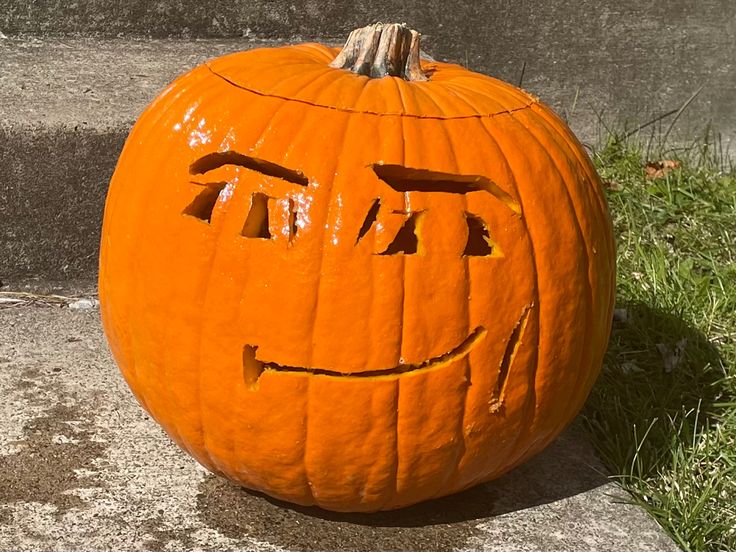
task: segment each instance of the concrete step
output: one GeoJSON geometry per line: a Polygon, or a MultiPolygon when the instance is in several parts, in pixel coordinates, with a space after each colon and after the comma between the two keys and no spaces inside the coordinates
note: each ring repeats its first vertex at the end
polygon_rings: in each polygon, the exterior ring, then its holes
{"type": "MultiPolygon", "coordinates": [[[[141,110],[177,75],[209,58],[231,51],[283,42],[250,39],[226,40],[195,40],[91,39],[67,38],[0,38],[0,281],[11,282],[22,280],[60,281],[95,276],[100,223],[107,184],[127,132],[141,110]]],[[[554,17],[554,24],[540,20],[535,11],[536,31],[546,38],[531,38],[528,25],[502,31],[493,23],[472,35],[479,15],[466,5],[458,7],[468,27],[461,31],[462,18],[454,15],[439,23],[441,10],[437,12],[405,11],[395,17],[404,20],[415,14],[424,27],[438,33],[427,37],[427,50],[434,56],[462,62],[511,82],[518,82],[523,66],[525,87],[568,117],[571,126],[585,142],[596,143],[601,110],[618,120],[630,116],[636,123],[681,105],[701,83],[707,85],[678,121],[684,130],[716,118],[727,132],[736,133],[736,70],[727,47],[717,51],[704,35],[704,23],[723,30],[722,38],[736,36],[736,17],[712,23],[709,10],[701,10],[685,23],[695,31],[685,35],[675,25],[661,44],[663,23],[656,9],[646,48],[661,48],[664,43],[673,48],[671,65],[662,65],[661,56],[635,58],[614,44],[597,23],[586,22],[586,36],[556,34],[562,18],[554,17]]],[[[2,15],[6,22],[18,22],[21,16],[40,25],[51,4],[10,0],[2,15]]],[[[122,1],[102,3],[111,9],[98,14],[114,30],[116,17],[137,13],[135,5],[122,1]]],[[[327,34],[345,34],[328,18],[324,26],[327,34]]],[[[93,2],[78,2],[58,10],[92,8],[93,2]]],[[[724,12],[736,10],[736,3],[725,0],[724,12]]],[[[673,13],[673,23],[688,10],[673,13]]],[[[347,28],[359,24],[345,19],[347,28]]],[[[181,1],[181,6],[194,6],[193,2],[181,1]]],[[[625,17],[617,25],[632,24],[625,17]]]]}
{"type": "Polygon", "coordinates": [[[31,299],[19,300],[14,308],[8,300],[0,308],[0,373],[0,463],[0,550],[60,552],[99,550],[235,551],[426,551],[471,550],[529,552],[565,551],[570,552],[676,552],[678,548],[643,510],[626,503],[627,497],[604,477],[601,466],[580,428],[575,425],[542,454],[503,478],[461,494],[400,511],[371,515],[338,515],[314,509],[292,507],[243,490],[206,472],[172,443],[136,402],[113,364],[102,334],[97,308],[81,309],[78,302],[67,305],[63,299],[31,299]]]}
{"type": "Polygon", "coordinates": [[[94,278],[97,270],[98,245],[104,201],[108,183],[128,131],[143,108],[176,76],[209,58],[264,44],[249,40],[229,41],[122,41],[82,39],[46,40],[29,39],[25,40],[0,40],[0,232],[0,279],[7,285],[31,279],[48,282],[94,278]]]}
{"type": "Polygon", "coordinates": [[[729,0],[646,2],[639,0],[581,0],[577,2],[540,2],[536,0],[408,0],[346,0],[328,1],[254,0],[243,2],[187,0],[78,0],[71,2],[36,0],[3,0],[0,12],[0,32],[6,35],[177,38],[251,38],[293,41],[321,38],[343,41],[350,30],[375,21],[404,21],[423,33],[424,48],[439,59],[452,61],[517,84],[521,78],[531,90],[588,127],[596,125],[597,113],[618,123],[628,118],[633,126],[678,108],[702,85],[703,91],[680,120],[685,131],[701,130],[711,121],[730,139],[736,135],[736,69],[733,58],[736,29],[736,2],[729,0]]]}

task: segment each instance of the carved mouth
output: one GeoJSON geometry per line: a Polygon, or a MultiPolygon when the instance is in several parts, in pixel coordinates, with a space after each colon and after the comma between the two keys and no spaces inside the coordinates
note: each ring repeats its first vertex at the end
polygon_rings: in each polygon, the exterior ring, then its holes
{"type": "Polygon", "coordinates": [[[253,389],[257,388],[258,380],[265,370],[282,373],[307,373],[315,375],[333,376],[343,378],[366,378],[398,375],[413,372],[424,371],[449,364],[467,355],[470,351],[487,333],[484,327],[478,326],[468,335],[464,341],[450,351],[419,363],[411,364],[402,363],[394,367],[351,373],[347,373],[332,369],[311,367],[302,367],[283,365],[273,362],[259,359],[257,353],[258,346],[245,345],[243,353],[243,371],[245,382],[253,389]]]}

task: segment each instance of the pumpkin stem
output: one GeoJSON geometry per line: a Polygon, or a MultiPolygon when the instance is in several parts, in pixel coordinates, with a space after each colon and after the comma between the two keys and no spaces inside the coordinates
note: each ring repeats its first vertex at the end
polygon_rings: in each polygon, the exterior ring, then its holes
{"type": "Polygon", "coordinates": [[[389,76],[399,77],[409,81],[425,81],[429,79],[420,67],[420,34],[403,24],[390,24],[377,23],[352,31],[340,53],[330,65],[332,68],[346,69],[358,74],[374,78],[389,76]]]}

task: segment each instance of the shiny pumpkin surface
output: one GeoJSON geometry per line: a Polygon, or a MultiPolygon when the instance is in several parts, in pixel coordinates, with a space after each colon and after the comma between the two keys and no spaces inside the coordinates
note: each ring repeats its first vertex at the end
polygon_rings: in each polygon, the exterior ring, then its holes
{"type": "Polygon", "coordinates": [[[116,362],[139,401],[177,443],[206,467],[249,487],[288,501],[342,511],[393,509],[458,491],[503,474],[546,446],[579,411],[598,373],[610,330],[615,268],[611,228],[599,181],[584,151],[564,124],[546,107],[519,89],[453,65],[423,62],[428,82],[407,82],[395,77],[374,79],[327,67],[337,51],[318,44],[241,52],[208,62],[176,80],[145,111],[129,135],[111,183],[105,211],[100,269],[100,295],[104,325],[116,362]]]}

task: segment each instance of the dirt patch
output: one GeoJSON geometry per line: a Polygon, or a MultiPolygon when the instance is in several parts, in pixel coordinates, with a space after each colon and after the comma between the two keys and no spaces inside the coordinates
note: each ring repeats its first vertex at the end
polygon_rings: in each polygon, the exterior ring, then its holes
{"type": "Polygon", "coordinates": [[[184,550],[190,550],[197,544],[191,539],[191,530],[178,530],[165,527],[163,512],[161,509],[158,517],[145,521],[142,527],[151,537],[143,542],[143,548],[148,551],[155,552],[163,551],[169,543],[174,542],[179,543],[184,550]]]}
{"type": "Polygon", "coordinates": [[[8,508],[3,508],[0,504],[0,525],[8,525],[12,522],[13,518],[12,512],[8,508]]]}
{"type": "Polygon", "coordinates": [[[72,406],[56,405],[42,416],[32,419],[24,427],[25,438],[20,442],[22,449],[17,453],[0,457],[0,502],[39,502],[55,505],[59,515],[71,509],[85,506],[81,498],[65,492],[76,489],[102,486],[95,476],[81,476],[75,470],[96,470],[94,460],[102,456],[104,448],[101,444],[89,440],[90,432],[81,426],[82,414],[72,406]]]}
{"type": "Polygon", "coordinates": [[[33,367],[31,368],[27,368],[23,371],[22,376],[12,387],[15,390],[27,393],[37,388],[38,387],[36,381],[42,374],[38,368],[33,367]]]}
{"type": "Polygon", "coordinates": [[[85,507],[84,502],[77,496],[69,492],[75,489],[98,487],[103,485],[94,473],[99,469],[93,462],[103,455],[105,448],[101,443],[91,440],[92,434],[87,416],[76,406],[74,397],[48,388],[42,384],[42,371],[34,366],[25,369],[14,388],[22,393],[31,404],[43,407],[50,402],[53,406],[38,416],[26,422],[23,428],[23,438],[17,441],[18,452],[0,457],[0,503],[31,502],[50,504],[56,507],[58,517],[71,509],[85,507]],[[48,394],[54,396],[50,401],[48,394]]]}

